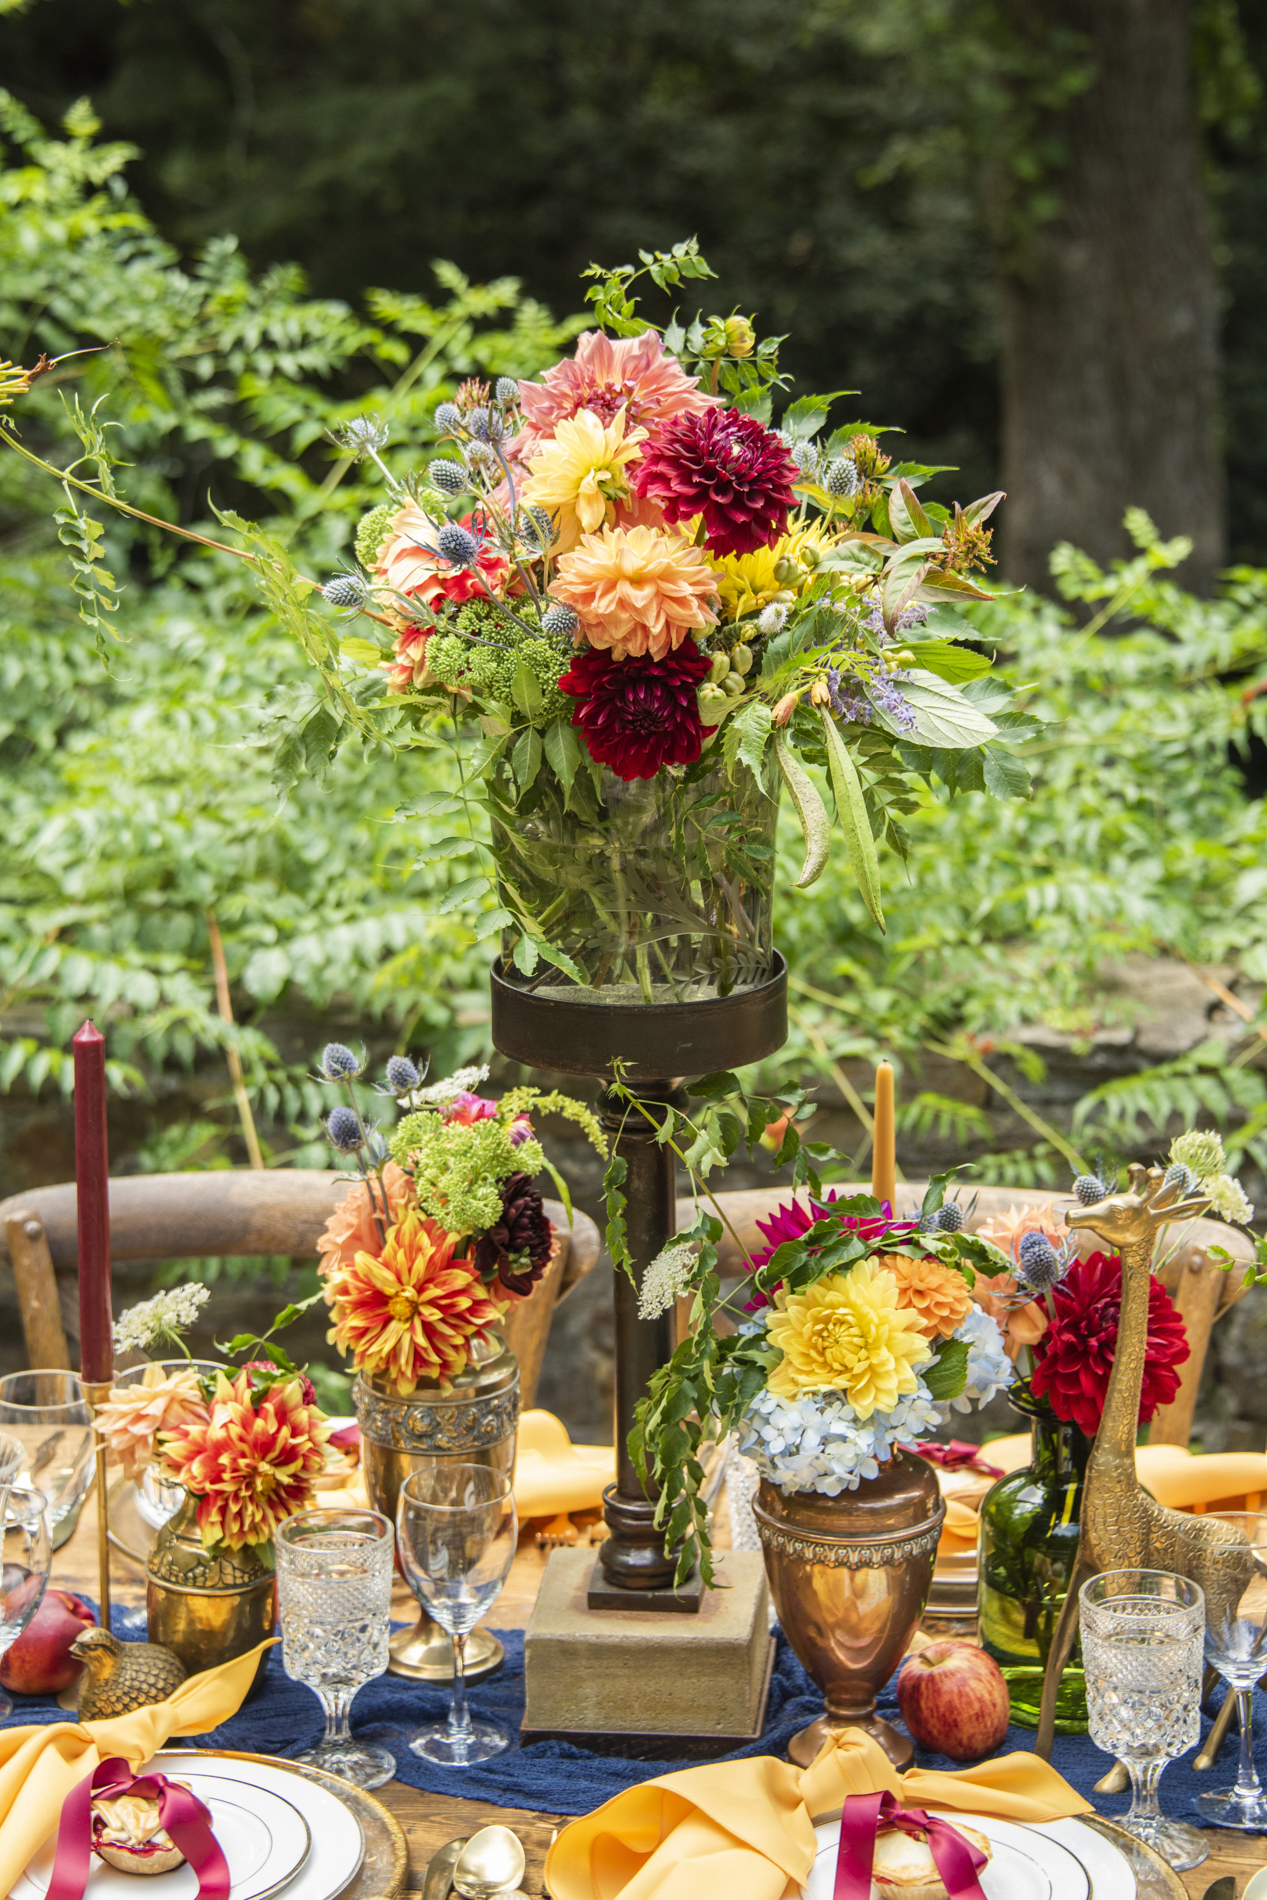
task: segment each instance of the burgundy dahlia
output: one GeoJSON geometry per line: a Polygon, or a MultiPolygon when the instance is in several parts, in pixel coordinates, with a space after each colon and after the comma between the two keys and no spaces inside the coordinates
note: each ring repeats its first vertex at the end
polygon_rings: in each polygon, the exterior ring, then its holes
{"type": "Polygon", "coordinates": [[[698,710],[697,687],[709,674],[710,660],[689,640],[659,660],[646,656],[614,660],[609,650],[587,649],[576,654],[570,671],[559,680],[560,689],[579,698],[571,722],[582,730],[591,755],[625,781],[653,778],[663,766],[689,764],[699,758],[705,733],[698,710]]]}
{"type": "Polygon", "coordinates": [[[477,1240],[473,1260],[484,1281],[490,1282],[495,1275],[504,1291],[524,1298],[541,1277],[549,1260],[554,1239],[541,1196],[525,1173],[516,1172],[503,1183],[503,1204],[500,1219],[477,1240]]]}
{"type": "Polygon", "coordinates": [[[742,555],[775,542],[786,531],[789,511],[797,505],[792,485],[798,470],[779,437],[751,416],[719,409],[674,416],[662,426],[657,440],[645,447],[642,460],[631,473],[631,487],[640,495],[658,504],[670,523],[703,515],[710,553],[742,555]]]}
{"type": "MultiPolygon", "coordinates": [[[[1098,1431],[1117,1345],[1122,1283],[1120,1256],[1097,1252],[1073,1265],[1062,1282],[1052,1289],[1055,1317],[1034,1349],[1036,1362],[1030,1385],[1035,1397],[1045,1398],[1058,1419],[1075,1422],[1088,1437],[1098,1431]]],[[[1158,1406],[1171,1403],[1181,1382],[1177,1367],[1190,1356],[1186,1327],[1163,1284],[1155,1276],[1150,1279],[1145,1361],[1139,1416],[1141,1425],[1150,1422],[1158,1406]]]]}

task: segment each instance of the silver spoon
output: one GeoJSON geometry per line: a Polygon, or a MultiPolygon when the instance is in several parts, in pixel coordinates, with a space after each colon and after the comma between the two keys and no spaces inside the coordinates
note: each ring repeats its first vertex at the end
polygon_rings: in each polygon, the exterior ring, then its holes
{"type": "Polygon", "coordinates": [[[468,1900],[494,1900],[494,1896],[507,1895],[520,1886],[526,1867],[526,1858],[521,1843],[511,1830],[501,1825],[491,1825],[471,1836],[459,1854],[453,1876],[454,1889],[468,1900]]]}
{"type": "Polygon", "coordinates": [[[423,1900],[449,1900],[456,1862],[469,1837],[457,1837],[438,1851],[429,1862],[424,1879],[423,1900]]]}

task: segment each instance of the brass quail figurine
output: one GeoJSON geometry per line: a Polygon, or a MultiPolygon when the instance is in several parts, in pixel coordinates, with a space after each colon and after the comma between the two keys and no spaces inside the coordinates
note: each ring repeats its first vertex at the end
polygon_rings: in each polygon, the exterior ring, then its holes
{"type": "Polygon", "coordinates": [[[123,1642],[104,1629],[93,1626],[72,1644],[70,1653],[85,1664],[80,1683],[77,1711],[81,1721],[119,1716],[166,1699],[187,1677],[187,1669],[169,1649],[143,1641],[123,1642]]]}

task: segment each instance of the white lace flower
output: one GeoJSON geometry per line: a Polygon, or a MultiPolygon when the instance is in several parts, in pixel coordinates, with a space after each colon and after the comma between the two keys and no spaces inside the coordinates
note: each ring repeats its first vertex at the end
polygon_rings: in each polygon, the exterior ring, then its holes
{"type": "Polygon", "coordinates": [[[411,1109],[435,1108],[442,1109],[450,1107],[461,1094],[473,1092],[489,1075],[488,1065],[472,1065],[459,1069],[447,1078],[432,1084],[415,1088],[402,1101],[411,1109]]]}
{"type": "Polygon", "coordinates": [[[177,1341],[181,1332],[194,1323],[202,1306],[210,1296],[210,1289],[205,1285],[191,1283],[184,1286],[165,1290],[127,1310],[115,1323],[113,1330],[115,1351],[120,1353],[133,1350],[145,1352],[152,1343],[177,1341]]]}
{"type": "Polygon", "coordinates": [[[949,1409],[962,1413],[969,1413],[974,1405],[983,1406],[1013,1382],[1016,1370],[1007,1356],[998,1324],[983,1309],[974,1306],[952,1336],[966,1343],[969,1350],[964,1390],[943,1409],[943,1416],[948,1416],[949,1409]]]}
{"type": "Polygon", "coordinates": [[[694,1244],[681,1244],[661,1251],[645,1270],[639,1297],[638,1308],[639,1318],[653,1320],[668,1310],[687,1289],[697,1256],[694,1244]]]}
{"type": "Polygon", "coordinates": [[[1239,1180],[1225,1173],[1203,1181],[1201,1192],[1209,1198],[1212,1211],[1225,1221],[1246,1225],[1252,1220],[1254,1212],[1253,1205],[1249,1203],[1239,1180]]]}
{"type": "Polygon", "coordinates": [[[1187,1167],[1202,1185],[1224,1173],[1226,1160],[1220,1135],[1213,1131],[1189,1130],[1173,1139],[1170,1149],[1170,1159],[1187,1167]]]}

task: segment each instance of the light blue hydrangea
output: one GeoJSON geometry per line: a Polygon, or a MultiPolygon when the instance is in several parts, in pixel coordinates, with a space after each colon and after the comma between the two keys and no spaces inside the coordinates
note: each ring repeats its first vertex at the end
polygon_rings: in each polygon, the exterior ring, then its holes
{"type": "Polygon", "coordinates": [[[965,1387],[961,1394],[949,1402],[945,1415],[952,1409],[960,1413],[969,1413],[974,1405],[983,1406],[1012,1383],[1015,1377],[1015,1370],[1004,1349],[1002,1336],[996,1322],[979,1307],[974,1306],[955,1332],[954,1337],[966,1343],[969,1349],[965,1387]]]}
{"type": "Polygon", "coordinates": [[[874,1478],[899,1442],[909,1443],[936,1430],[941,1422],[941,1411],[921,1380],[915,1393],[902,1397],[891,1411],[862,1421],[842,1394],[823,1392],[787,1401],[764,1390],[756,1399],[738,1430],[738,1450],[785,1492],[807,1490],[830,1496],[856,1488],[862,1480],[874,1478]]]}

